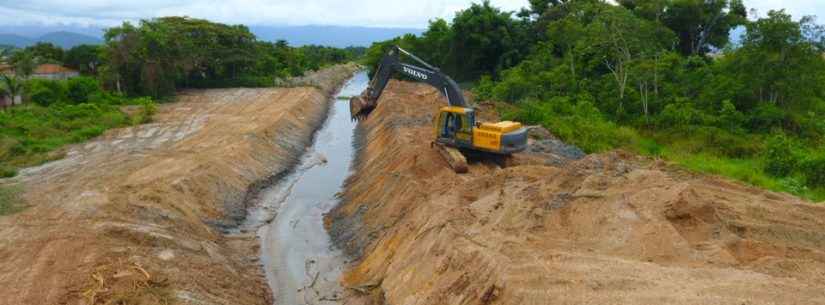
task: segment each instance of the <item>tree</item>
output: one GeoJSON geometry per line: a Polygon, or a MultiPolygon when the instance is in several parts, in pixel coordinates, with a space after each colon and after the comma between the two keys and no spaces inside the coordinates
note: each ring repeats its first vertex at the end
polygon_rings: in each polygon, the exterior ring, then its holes
{"type": "Polygon", "coordinates": [[[767,17],[760,19],[749,24],[741,48],[725,57],[723,63],[725,72],[732,75],[748,85],[740,95],[735,97],[737,109],[749,110],[755,108],[758,103],[767,103],[781,107],[787,110],[809,108],[825,95],[825,59],[821,56],[825,48],[820,38],[825,31],[813,23],[813,17],[804,17],[799,21],[793,21],[790,15],[781,10],[769,12],[767,17]]]}
{"type": "Polygon", "coordinates": [[[64,62],[66,66],[77,70],[85,74],[96,75],[98,69],[102,63],[102,53],[103,51],[101,46],[89,45],[79,45],[68,50],[65,54],[64,62]]]}
{"type": "Polygon", "coordinates": [[[6,45],[0,45],[0,63],[4,63],[9,61],[14,52],[18,51],[15,47],[6,45]]]}
{"type": "Polygon", "coordinates": [[[4,74],[0,74],[0,81],[2,81],[3,89],[12,102],[14,104],[15,99],[22,95],[23,91],[23,84],[20,79],[15,76],[6,75],[4,74]]]}
{"type": "Polygon", "coordinates": [[[638,15],[652,21],[661,22],[676,33],[679,39],[679,51],[684,55],[704,55],[714,48],[719,49],[724,47],[729,41],[730,30],[747,22],[747,11],[741,0],[715,0],[711,1],[701,0],[619,0],[620,5],[632,10],[638,15]]]}
{"type": "Polygon", "coordinates": [[[51,43],[40,42],[36,44],[27,48],[26,47],[26,51],[32,54],[38,63],[62,63],[64,58],[64,50],[61,48],[51,43]]]}
{"type": "Polygon", "coordinates": [[[183,17],[167,17],[141,21],[140,26],[136,27],[128,23],[109,29],[105,36],[107,45],[104,57],[108,60],[118,88],[122,86],[128,94],[147,95],[157,97],[172,94],[178,86],[186,86],[196,81],[234,79],[253,70],[255,66],[256,47],[254,35],[244,26],[231,26],[202,20],[183,17]]]}
{"type": "Polygon", "coordinates": [[[449,71],[453,71],[454,77],[463,80],[470,80],[475,79],[484,74],[496,74],[503,69],[514,66],[523,58],[527,51],[527,27],[512,18],[512,12],[504,12],[493,6],[486,0],[480,4],[472,4],[470,8],[458,12],[452,23],[452,36],[449,61],[452,65],[447,67],[449,71]]]}
{"type": "Polygon", "coordinates": [[[570,2],[570,0],[529,0],[529,7],[522,10],[519,14],[519,16],[524,17],[530,17],[534,19],[538,19],[545,15],[546,12],[550,11],[551,8],[559,6],[570,2]]]}
{"type": "Polygon", "coordinates": [[[608,77],[616,91],[601,101],[601,106],[605,107],[608,101],[614,101],[612,112],[619,114],[625,112],[625,101],[629,87],[638,87],[642,103],[641,112],[647,113],[650,94],[658,91],[657,60],[675,40],[673,33],[659,24],[635,16],[629,10],[598,1],[572,2],[567,8],[571,13],[561,19],[548,23],[548,47],[555,56],[563,58],[571,78],[587,77],[594,78],[598,75],[604,75],[608,77]]]}
{"type": "Polygon", "coordinates": [[[26,78],[33,74],[37,64],[36,64],[34,56],[31,52],[23,50],[25,51],[18,51],[12,55],[11,62],[14,68],[16,75],[22,78],[26,78]]]}
{"type": "Polygon", "coordinates": [[[450,45],[454,37],[452,30],[446,20],[440,18],[430,21],[428,30],[421,35],[420,39],[416,40],[414,44],[414,51],[417,56],[434,65],[442,67],[448,65],[448,60],[450,45]]]}
{"type": "Polygon", "coordinates": [[[90,96],[101,91],[98,81],[93,78],[87,77],[77,77],[70,79],[66,82],[67,96],[71,102],[78,104],[88,102],[90,96]]]}

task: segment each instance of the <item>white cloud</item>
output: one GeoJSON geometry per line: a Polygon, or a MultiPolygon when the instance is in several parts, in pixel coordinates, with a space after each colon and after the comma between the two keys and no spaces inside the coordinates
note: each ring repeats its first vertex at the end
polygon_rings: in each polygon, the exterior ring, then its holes
{"type": "MultiPolygon", "coordinates": [[[[0,0],[0,17],[0,25],[48,24],[113,25],[128,20],[174,15],[183,15],[234,24],[263,25],[304,25],[308,24],[413,27],[421,28],[427,25],[428,20],[439,17],[450,19],[458,9],[465,8],[475,0],[363,0],[357,1],[335,0],[185,0],[181,1],[163,0],[118,1],[113,0],[0,0]]],[[[784,8],[797,18],[806,15],[822,15],[825,21],[825,0],[795,0],[787,1],[765,0],[745,0],[747,7],[756,9],[761,16],[765,16],[768,10],[784,8]]],[[[507,10],[514,11],[527,5],[528,0],[491,0],[492,4],[507,10]]]]}
{"type": "MultiPolygon", "coordinates": [[[[58,0],[0,0],[0,15],[15,17],[0,19],[0,24],[13,24],[44,23],[48,24],[65,23],[111,25],[127,20],[174,15],[183,15],[229,23],[239,23],[255,25],[304,25],[308,24],[410,27],[425,27],[430,19],[439,17],[451,18],[457,10],[468,6],[473,0],[367,0],[355,1],[333,0],[199,0],[177,1],[155,0],[127,1],[93,0],[73,0],[71,4],[58,0]]],[[[490,3],[506,10],[516,10],[527,5],[527,0],[494,0],[490,3]]]]}
{"type": "MultiPolygon", "coordinates": [[[[825,18],[825,1],[819,0],[792,0],[788,1],[766,0],[745,0],[745,4],[749,10],[752,9],[757,13],[757,17],[765,17],[770,10],[777,10],[784,9],[796,19],[810,15],[822,16],[818,19],[821,23],[825,18]]],[[[755,16],[751,16],[752,19],[755,16]]]]}

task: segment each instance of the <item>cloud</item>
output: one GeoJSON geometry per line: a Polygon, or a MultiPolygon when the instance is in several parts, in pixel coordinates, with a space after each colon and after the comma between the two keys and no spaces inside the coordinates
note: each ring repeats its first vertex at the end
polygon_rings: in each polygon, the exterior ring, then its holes
{"type": "MultiPolygon", "coordinates": [[[[113,25],[122,21],[173,15],[182,15],[228,23],[239,23],[253,25],[304,25],[309,24],[408,27],[425,27],[431,18],[451,18],[457,10],[468,6],[473,0],[366,0],[356,1],[334,0],[198,0],[178,1],[156,0],[126,1],[94,0],[74,0],[70,5],[64,0],[0,0],[0,14],[15,17],[3,19],[0,23],[21,25],[30,23],[53,24],[113,25]]],[[[527,5],[527,0],[494,0],[490,3],[506,10],[516,10],[527,5]]]]}
{"type": "MultiPolygon", "coordinates": [[[[432,18],[451,18],[455,12],[481,0],[358,0],[354,1],[340,0],[184,0],[180,1],[164,0],[119,1],[108,0],[0,0],[0,16],[11,16],[11,18],[0,18],[0,25],[44,24],[48,25],[67,24],[106,26],[116,25],[125,20],[135,21],[146,18],[175,15],[182,15],[235,24],[260,25],[304,25],[309,24],[332,25],[347,25],[424,28],[432,18]]],[[[825,15],[825,0],[796,0],[779,2],[775,0],[744,0],[747,6],[756,10],[759,16],[765,16],[770,9],[786,8],[789,13],[798,18],[805,15],[825,15]]],[[[528,0],[491,0],[492,4],[505,10],[514,11],[528,5],[528,0]]]]}
{"type": "Polygon", "coordinates": [[[823,17],[817,19],[821,21],[825,19],[825,1],[819,0],[795,0],[787,1],[765,0],[746,0],[745,4],[748,8],[756,12],[756,16],[751,16],[751,18],[756,17],[765,17],[770,10],[776,10],[785,9],[786,11],[797,19],[805,16],[814,15],[823,17]]]}

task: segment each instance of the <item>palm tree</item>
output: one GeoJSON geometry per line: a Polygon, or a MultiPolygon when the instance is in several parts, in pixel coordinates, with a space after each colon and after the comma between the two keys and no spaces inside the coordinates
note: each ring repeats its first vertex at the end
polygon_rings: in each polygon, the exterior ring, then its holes
{"type": "Polygon", "coordinates": [[[32,74],[35,69],[37,65],[34,55],[30,52],[24,51],[20,51],[13,54],[11,61],[14,67],[16,76],[23,78],[28,78],[32,74]]]}
{"type": "MultiPolygon", "coordinates": [[[[8,90],[4,87],[0,87],[0,100],[2,100],[2,98],[7,96],[8,92],[8,90]]],[[[6,109],[9,105],[6,104],[5,101],[3,101],[2,106],[3,110],[7,110],[6,109]]]]}
{"type": "Polygon", "coordinates": [[[5,91],[5,95],[10,97],[11,105],[13,105],[16,98],[22,94],[23,88],[23,83],[16,76],[12,76],[3,74],[0,76],[0,80],[4,86],[3,87],[3,91],[5,91]]]}

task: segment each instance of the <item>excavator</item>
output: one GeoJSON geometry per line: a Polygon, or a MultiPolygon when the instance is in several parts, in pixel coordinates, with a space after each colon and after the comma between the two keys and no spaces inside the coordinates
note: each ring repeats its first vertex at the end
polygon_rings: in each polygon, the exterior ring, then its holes
{"type": "Polygon", "coordinates": [[[466,173],[468,170],[466,154],[491,154],[497,157],[508,157],[512,154],[525,150],[527,146],[527,130],[519,122],[505,121],[494,123],[476,121],[476,110],[467,105],[461,90],[455,81],[435,67],[403,49],[394,45],[384,55],[366,90],[359,96],[353,97],[350,101],[350,109],[353,120],[365,119],[377,105],[378,100],[395,71],[410,78],[433,86],[443,95],[448,105],[441,107],[434,120],[435,141],[431,142],[431,146],[436,148],[456,173],[466,173]],[[418,66],[402,62],[401,55],[405,55],[419,64],[418,66]]]}

